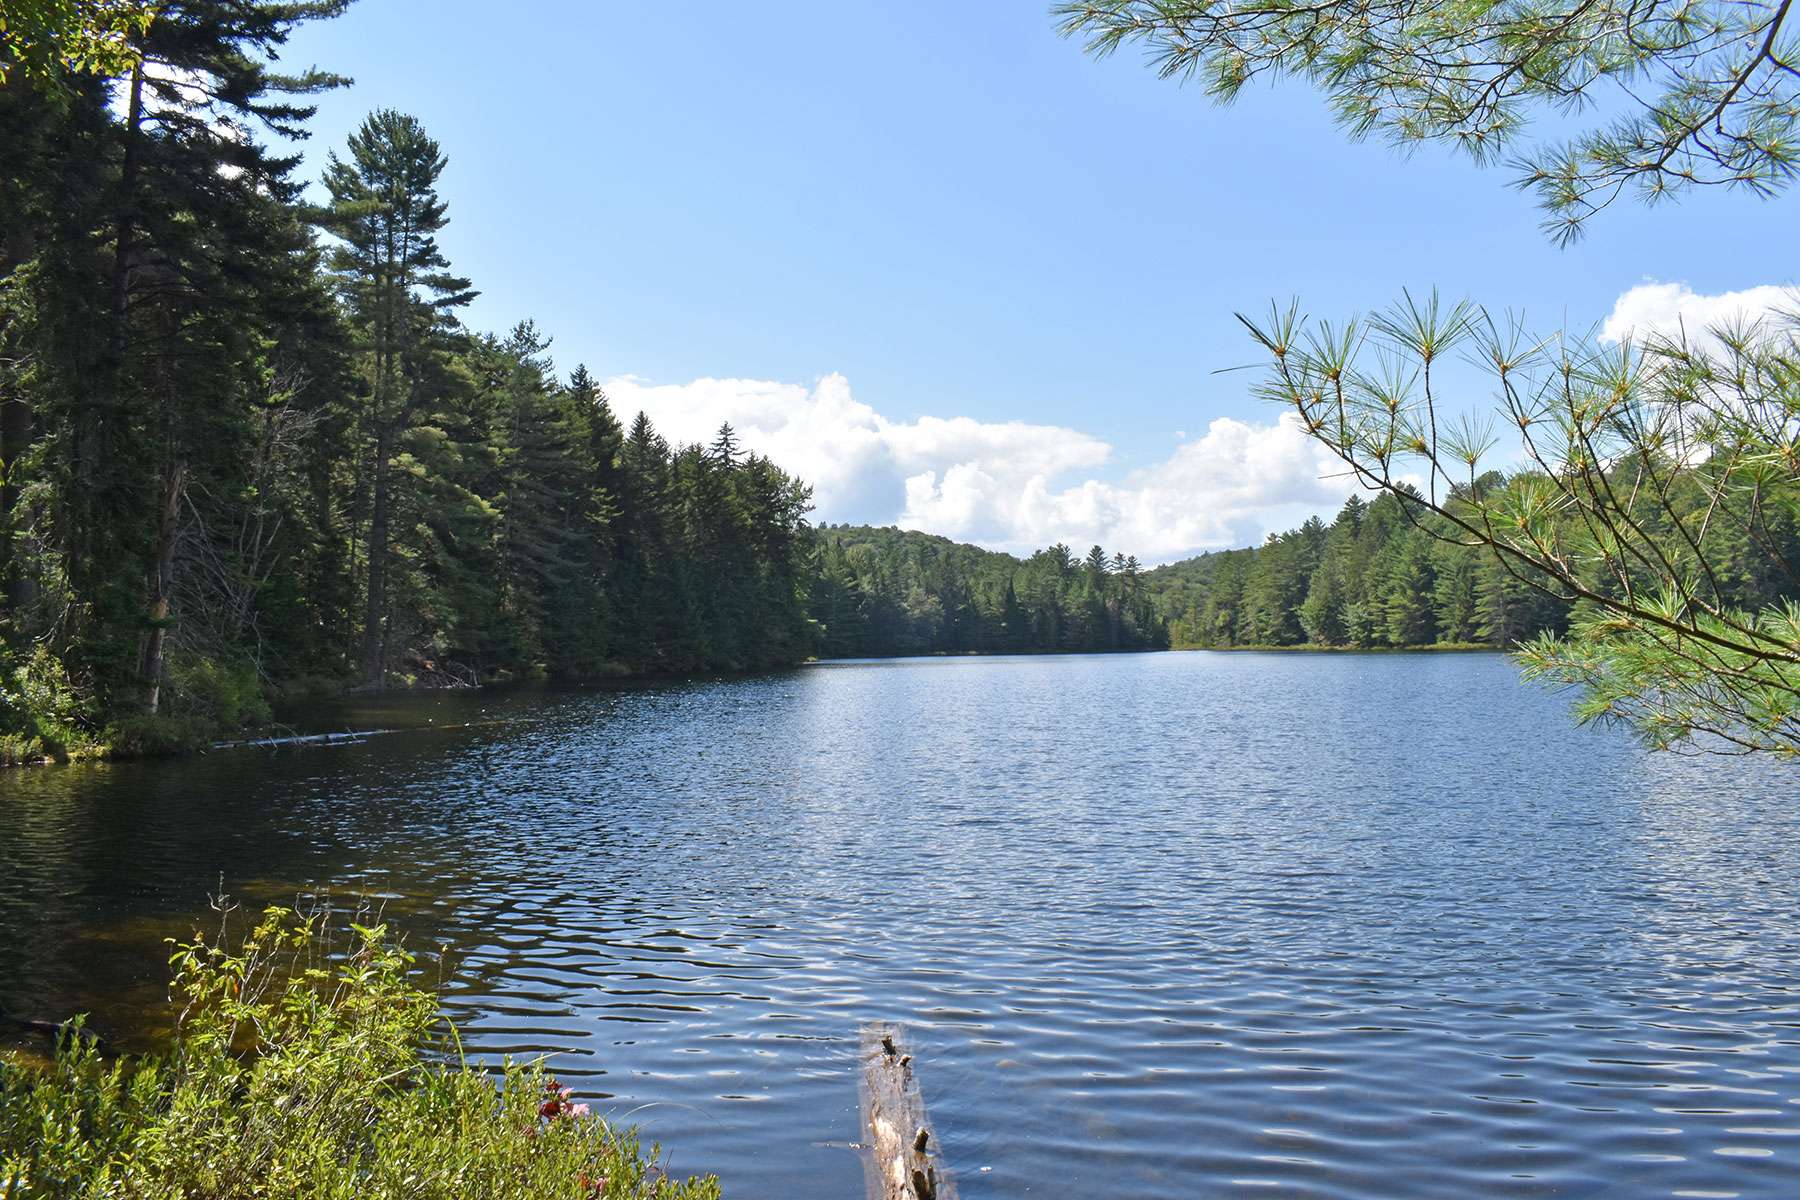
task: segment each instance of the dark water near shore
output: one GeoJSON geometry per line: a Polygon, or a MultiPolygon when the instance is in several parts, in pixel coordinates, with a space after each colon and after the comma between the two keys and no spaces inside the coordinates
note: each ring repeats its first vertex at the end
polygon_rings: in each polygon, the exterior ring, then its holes
{"type": "Polygon", "coordinates": [[[718,1171],[730,1196],[833,1200],[860,1194],[854,1062],[858,1022],[893,1017],[912,1027],[929,1104],[964,1197],[1800,1196],[1800,767],[1646,756],[1617,734],[1568,727],[1565,700],[1524,686],[1499,656],[1180,655],[836,663],[758,679],[586,692],[414,697],[312,716],[319,726],[501,723],[395,734],[359,746],[219,753],[197,761],[42,769],[0,774],[0,1003],[44,1017],[84,1008],[128,1042],[153,1035],[167,935],[193,932],[216,886],[260,902],[324,885],[381,895],[417,947],[452,946],[451,1007],[480,1051],[549,1055],[566,1081],[670,1147],[675,1171],[718,1171]]]}

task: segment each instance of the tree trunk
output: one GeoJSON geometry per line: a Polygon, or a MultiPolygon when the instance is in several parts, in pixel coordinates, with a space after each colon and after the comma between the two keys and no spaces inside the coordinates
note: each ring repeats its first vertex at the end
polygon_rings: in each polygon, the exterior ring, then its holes
{"type": "Polygon", "coordinates": [[[141,674],[145,689],[145,707],[153,715],[158,712],[164,664],[164,649],[170,609],[176,536],[186,469],[186,463],[178,460],[171,463],[166,470],[150,573],[149,630],[142,655],[141,674]]]}
{"type": "Polygon", "coordinates": [[[110,272],[110,324],[106,368],[101,387],[113,389],[115,394],[103,405],[94,403],[91,397],[82,406],[77,445],[76,473],[81,489],[90,496],[108,482],[111,432],[123,407],[117,392],[123,389],[129,340],[128,327],[132,265],[135,257],[137,189],[141,166],[141,128],[143,117],[143,67],[141,59],[133,68],[129,89],[119,189],[120,200],[113,260],[110,272]]]}
{"type": "Polygon", "coordinates": [[[22,613],[32,600],[30,575],[18,561],[24,541],[24,533],[14,527],[14,516],[20,492],[19,461],[32,441],[33,413],[28,398],[23,393],[12,396],[0,396],[0,579],[4,579],[4,599],[7,610],[16,615],[22,613]]]}
{"type": "Polygon", "coordinates": [[[129,275],[135,239],[136,191],[140,167],[140,132],[143,116],[143,66],[141,58],[133,67],[130,83],[119,188],[121,199],[110,284],[115,350],[122,354],[125,340],[124,322],[129,302],[129,275]]]}
{"type": "Polygon", "coordinates": [[[364,636],[364,672],[366,681],[378,688],[384,686],[387,662],[387,606],[385,579],[389,542],[390,479],[389,470],[390,437],[384,422],[377,435],[371,492],[371,518],[367,551],[368,565],[364,636]]]}
{"type": "MultiPolygon", "coordinates": [[[[14,523],[22,483],[18,463],[33,441],[34,416],[28,393],[20,391],[13,395],[0,394],[0,580],[4,581],[4,601],[6,610],[16,615],[22,613],[32,599],[31,578],[18,562],[25,537],[14,523]]],[[[28,228],[16,227],[7,231],[3,253],[0,257],[0,279],[8,277],[35,254],[35,239],[28,228]]]]}

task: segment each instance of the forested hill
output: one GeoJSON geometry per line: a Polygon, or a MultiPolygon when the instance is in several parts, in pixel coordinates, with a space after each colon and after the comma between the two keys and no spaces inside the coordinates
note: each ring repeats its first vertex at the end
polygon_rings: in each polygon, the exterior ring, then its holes
{"type": "Polygon", "coordinates": [[[553,370],[547,337],[526,319],[502,334],[472,328],[458,317],[476,293],[439,247],[452,208],[438,188],[448,159],[416,117],[378,110],[326,158],[321,180],[301,179],[293,146],[314,113],[308,96],[346,82],[325,72],[279,75],[267,65],[298,23],[337,12],[343,5],[174,0],[159,5],[140,40],[143,67],[114,82],[78,73],[46,82],[15,74],[0,82],[0,621],[0,761],[79,747],[151,750],[194,743],[263,715],[269,696],[302,688],[469,682],[528,672],[560,675],[751,668],[802,661],[814,648],[805,608],[812,553],[806,487],[761,457],[741,453],[728,427],[709,446],[669,444],[644,420],[613,412],[585,369],[553,370]],[[318,206],[302,199],[307,182],[323,184],[318,206]]]}
{"type": "Polygon", "coordinates": [[[1329,524],[1317,518],[1252,548],[1213,553],[1151,570],[1144,575],[1144,587],[1168,625],[1175,648],[1297,645],[1398,647],[1450,644],[1507,646],[1539,632],[1566,628],[1569,608],[1508,574],[1490,554],[1436,538],[1427,520],[1410,521],[1393,494],[1385,494],[1371,503],[1353,495],[1329,524]]]}
{"type": "Polygon", "coordinates": [[[811,530],[809,489],[721,429],[709,445],[668,443],[641,414],[616,413],[587,370],[554,366],[549,336],[523,315],[504,333],[473,328],[461,319],[478,283],[459,275],[438,241],[453,212],[440,186],[450,162],[418,117],[377,110],[305,180],[292,147],[314,114],[308,96],[344,83],[325,71],[283,76],[267,66],[295,26],[341,6],[178,0],[158,8],[139,42],[144,67],[115,82],[78,74],[43,85],[15,75],[0,90],[0,544],[0,761],[83,747],[150,751],[191,745],[265,717],[273,697],[311,690],[473,683],[529,675],[564,677],[759,669],[822,655],[1146,647],[1167,643],[1132,560],[1053,548],[1024,561],[894,531],[811,530]]]}
{"type": "MultiPolygon", "coordinates": [[[[377,110],[306,179],[294,150],[313,114],[310,96],[345,83],[325,70],[285,75],[269,67],[295,26],[343,7],[244,0],[168,0],[136,41],[143,67],[113,82],[78,72],[48,83],[17,74],[0,83],[0,553],[0,761],[76,746],[152,749],[192,744],[265,715],[270,697],[309,689],[767,668],[818,656],[1137,649],[1174,645],[1510,643],[1567,615],[1478,555],[1434,542],[1387,497],[1268,541],[1146,573],[1128,556],[1054,546],[1022,559],[894,529],[808,527],[809,489],[721,429],[709,445],[670,445],[641,414],[615,413],[587,370],[553,365],[550,338],[521,312],[505,331],[474,329],[461,318],[479,282],[460,277],[438,241],[453,212],[439,185],[450,163],[418,117],[377,110]]],[[[1775,595],[1743,570],[1745,602],[1775,595]]]]}
{"type": "Polygon", "coordinates": [[[948,653],[1006,653],[1167,648],[1167,630],[1151,604],[1136,559],[1095,546],[1081,559],[1060,543],[1023,559],[915,531],[828,524],[820,526],[809,612],[819,631],[818,653],[823,657],[948,653]]]}

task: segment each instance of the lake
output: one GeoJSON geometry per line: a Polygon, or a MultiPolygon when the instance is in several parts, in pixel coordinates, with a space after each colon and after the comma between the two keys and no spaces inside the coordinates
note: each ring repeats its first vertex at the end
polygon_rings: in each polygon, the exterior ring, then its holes
{"type": "Polygon", "coordinates": [[[767,677],[577,691],[542,689],[360,700],[309,714],[316,728],[426,726],[348,746],[220,752],[192,761],[15,770],[0,778],[0,1003],[38,1017],[85,1009],[125,1044],[145,1044],[163,1019],[164,938],[211,924],[209,891],[264,903],[322,887],[379,897],[417,950],[449,946],[448,1006],[482,1054],[544,1055],[583,1098],[665,1144],[675,1173],[717,1171],[729,1196],[806,1200],[858,1196],[857,1026],[878,1017],[907,1023],[943,1151],[965,1197],[1793,1196],[1800,1193],[1800,773],[1769,762],[1648,755],[1619,732],[1571,727],[1567,699],[1524,684],[1500,655],[1188,654],[834,662],[767,677]]]}

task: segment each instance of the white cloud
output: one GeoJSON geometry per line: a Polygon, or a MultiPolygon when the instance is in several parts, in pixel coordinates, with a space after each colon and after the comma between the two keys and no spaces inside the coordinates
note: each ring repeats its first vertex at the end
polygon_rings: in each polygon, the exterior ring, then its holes
{"type": "Polygon", "coordinates": [[[1297,415],[1283,411],[1272,425],[1216,417],[1201,436],[1182,443],[1167,460],[1127,478],[1121,486],[1107,489],[1112,505],[1109,542],[1153,560],[1177,557],[1194,549],[1253,544],[1269,531],[1291,529],[1313,514],[1334,511],[1354,488],[1342,475],[1342,465],[1319,443],[1307,435],[1297,415]]]}
{"type": "Polygon", "coordinates": [[[1800,307],[1800,297],[1793,288],[1768,285],[1710,295],[1697,293],[1683,283],[1647,283],[1629,289],[1618,298],[1600,333],[1603,340],[1616,343],[1632,337],[1639,340],[1652,335],[1675,337],[1685,332],[1690,339],[1702,338],[1711,327],[1747,321],[1800,307]]]}
{"type": "Polygon", "coordinates": [[[731,422],[745,446],[770,457],[814,486],[818,521],[900,525],[1020,553],[1060,540],[1079,549],[1097,543],[1154,563],[1213,548],[1256,543],[1267,531],[1292,527],[1313,513],[1334,509],[1352,489],[1343,479],[1324,480],[1335,461],[1286,413],[1271,425],[1216,418],[1202,436],[1181,442],[1163,462],[1111,482],[1099,475],[1113,454],[1108,443],[1072,428],[1019,422],[985,422],[963,417],[893,421],[853,398],[848,380],[834,373],[812,386],[740,379],[702,379],[680,385],[654,385],[629,375],[608,381],[605,388],[624,421],[640,410],[673,442],[709,442],[722,422],[731,422]]]}
{"type": "MultiPolygon", "coordinates": [[[[1255,544],[1268,532],[1293,528],[1313,514],[1331,514],[1355,488],[1329,451],[1306,435],[1296,415],[1283,413],[1270,423],[1216,417],[1198,434],[1177,430],[1168,458],[1132,473],[1108,472],[1113,447],[1097,437],[1065,426],[926,416],[912,421],[893,421],[853,397],[848,379],[832,373],[811,386],[759,380],[702,378],[686,384],[659,385],[627,375],[604,385],[623,420],[642,410],[671,442],[708,442],[728,420],[745,444],[813,485],[817,521],[900,525],[1021,554],[1061,540],[1079,552],[1094,543],[1161,563],[1206,550],[1255,544]]],[[[1721,322],[1800,308],[1800,291],[1771,285],[1712,295],[1701,295],[1681,283],[1646,283],[1620,295],[1600,334],[1607,341],[1687,329],[1692,337],[1721,322]]]]}

